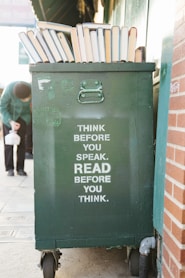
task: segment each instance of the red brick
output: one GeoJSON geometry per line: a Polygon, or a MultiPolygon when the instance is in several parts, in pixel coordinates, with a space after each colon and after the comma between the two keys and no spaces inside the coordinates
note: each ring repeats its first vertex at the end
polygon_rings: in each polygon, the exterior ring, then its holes
{"type": "Polygon", "coordinates": [[[173,202],[166,196],[164,198],[164,205],[165,209],[175,217],[180,223],[185,224],[185,210],[183,210],[173,202]]]}
{"type": "Polygon", "coordinates": [[[170,96],[169,110],[184,110],[185,108],[185,95],[179,95],[171,97],[170,96]]]}
{"type": "Polygon", "coordinates": [[[180,164],[184,166],[185,164],[185,151],[177,149],[175,149],[175,161],[180,164]]]}
{"type": "MultiPolygon", "coordinates": [[[[183,93],[185,92],[185,77],[181,77],[179,81],[180,83],[180,92],[183,93]]],[[[185,54],[185,49],[184,52],[185,54]]]]}
{"type": "Polygon", "coordinates": [[[167,228],[167,229],[171,231],[172,229],[172,221],[170,217],[164,212],[164,219],[163,220],[164,224],[167,228]]]}
{"type": "MultiPolygon", "coordinates": [[[[182,76],[175,79],[173,79],[171,80],[170,89],[170,96],[171,94],[170,98],[176,94],[176,97],[179,97],[180,94],[185,92],[185,77],[182,76]]],[[[184,52],[185,54],[185,50],[184,48],[184,52]]]]}
{"type": "Polygon", "coordinates": [[[168,233],[164,230],[164,234],[163,239],[164,243],[168,248],[171,254],[173,254],[173,255],[179,262],[183,263],[185,259],[185,250],[179,249],[179,248],[168,233]]]}
{"type": "Polygon", "coordinates": [[[181,146],[185,146],[185,132],[181,131],[172,130],[168,130],[168,137],[167,142],[173,144],[181,146]]]}
{"type": "Polygon", "coordinates": [[[175,237],[181,244],[185,244],[185,230],[184,230],[180,228],[172,221],[172,233],[175,237]]]}
{"type": "Polygon", "coordinates": [[[174,160],[175,158],[175,151],[174,147],[170,146],[167,146],[166,153],[166,157],[169,159],[174,160]]]}
{"type": "Polygon", "coordinates": [[[174,259],[170,258],[170,266],[171,274],[172,272],[174,277],[178,277],[179,270],[176,264],[173,260],[174,259]]]}
{"type": "Polygon", "coordinates": [[[168,126],[175,127],[176,127],[177,119],[177,115],[175,114],[169,114],[168,117],[168,126]]]}
{"type": "Polygon", "coordinates": [[[184,184],[185,178],[185,174],[184,170],[179,168],[175,165],[172,164],[168,162],[166,162],[166,171],[167,175],[168,175],[176,180],[181,183],[184,184]]]}
{"type": "Polygon", "coordinates": [[[173,49],[173,62],[175,62],[179,60],[184,58],[185,48],[185,41],[182,42],[182,43],[177,46],[173,49]]]}
{"type": "Polygon", "coordinates": [[[183,190],[183,189],[178,187],[174,185],[174,198],[180,202],[180,203],[185,204],[185,190],[183,190]]]}
{"type": "Polygon", "coordinates": [[[165,260],[165,263],[169,266],[170,261],[170,257],[168,251],[163,243],[163,248],[162,252],[163,256],[163,263],[165,260]]]}
{"type": "Polygon", "coordinates": [[[164,264],[162,266],[162,272],[163,276],[161,277],[168,278],[166,277],[171,277],[171,274],[168,270],[164,264]]]}
{"type": "MultiPolygon", "coordinates": [[[[179,61],[178,63],[173,65],[172,70],[172,78],[177,77],[178,77],[184,74],[185,63],[184,59],[183,61],[179,61]]],[[[178,31],[179,34],[175,35],[180,37],[175,39],[177,40],[179,39],[179,41],[181,37],[182,39],[182,35],[181,31],[178,31]]],[[[184,34],[185,32],[185,27],[184,29],[184,34]]]]}
{"type": "Polygon", "coordinates": [[[180,127],[185,127],[185,115],[183,112],[182,114],[178,114],[177,117],[177,126],[180,127]]]}
{"type": "Polygon", "coordinates": [[[164,229],[163,239],[163,243],[165,244],[169,251],[168,250],[169,254],[169,265],[170,263],[170,254],[173,254],[179,262],[180,256],[180,251],[176,244],[175,243],[166,231],[164,229]]]}
{"type": "MultiPolygon", "coordinates": [[[[181,278],[185,278],[185,270],[179,270],[179,274],[178,277],[181,278]]],[[[184,264],[184,266],[185,266],[185,265],[184,264]]]]}
{"type": "Polygon", "coordinates": [[[172,182],[167,179],[165,181],[165,191],[172,196],[172,192],[173,186],[172,182]]]}

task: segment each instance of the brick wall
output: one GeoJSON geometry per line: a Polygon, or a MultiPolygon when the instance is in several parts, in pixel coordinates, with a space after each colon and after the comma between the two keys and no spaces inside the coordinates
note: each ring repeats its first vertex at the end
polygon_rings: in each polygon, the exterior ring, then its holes
{"type": "Polygon", "coordinates": [[[166,165],[165,188],[164,213],[163,251],[162,276],[166,278],[170,277],[179,278],[185,277],[185,0],[176,0],[176,10],[174,32],[174,42],[173,59],[172,72],[170,96],[168,122],[168,135],[167,144],[166,165]]]}

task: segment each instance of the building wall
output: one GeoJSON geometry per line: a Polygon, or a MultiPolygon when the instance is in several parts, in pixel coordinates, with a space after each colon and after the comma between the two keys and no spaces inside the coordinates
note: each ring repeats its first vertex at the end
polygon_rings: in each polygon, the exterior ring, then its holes
{"type": "Polygon", "coordinates": [[[173,43],[174,41],[172,71],[170,93],[168,117],[168,133],[167,137],[166,160],[165,190],[164,197],[164,215],[163,238],[162,276],[166,278],[169,277],[180,278],[185,277],[185,4],[184,0],[176,0],[175,22],[173,43]]]}

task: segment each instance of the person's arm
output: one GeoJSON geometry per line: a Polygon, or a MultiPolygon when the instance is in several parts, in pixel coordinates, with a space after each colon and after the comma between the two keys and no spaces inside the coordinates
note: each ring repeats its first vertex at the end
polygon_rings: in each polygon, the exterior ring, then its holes
{"type": "Polygon", "coordinates": [[[11,127],[11,126],[10,122],[13,120],[13,116],[10,111],[11,95],[11,87],[10,85],[6,87],[3,92],[0,100],[0,111],[2,116],[2,120],[4,124],[10,127],[11,127]]]}

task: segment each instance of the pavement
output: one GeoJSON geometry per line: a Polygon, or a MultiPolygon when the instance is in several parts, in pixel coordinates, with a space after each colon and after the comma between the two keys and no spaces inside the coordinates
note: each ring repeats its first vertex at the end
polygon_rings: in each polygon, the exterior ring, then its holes
{"type": "MultiPolygon", "coordinates": [[[[39,266],[41,252],[35,249],[34,228],[34,207],[33,160],[25,160],[25,170],[29,176],[19,176],[9,177],[5,171],[4,164],[4,149],[2,137],[0,135],[0,275],[4,278],[40,278],[44,276],[39,266]]],[[[108,250],[101,248],[74,248],[70,249],[63,249],[62,252],[61,263],[62,267],[56,272],[55,278],[109,278],[131,277],[129,274],[128,265],[126,261],[126,249],[120,249],[108,250]]]]}
{"type": "Polygon", "coordinates": [[[28,174],[28,177],[22,176],[8,177],[4,167],[4,150],[2,136],[0,138],[0,269],[1,277],[8,278],[12,277],[17,278],[37,278],[42,277],[42,272],[38,266],[40,259],[40,252],[35,249],[34,232],[34,198],[33,175],[33,160],[25,160],[25,170],[28,174]]]}

